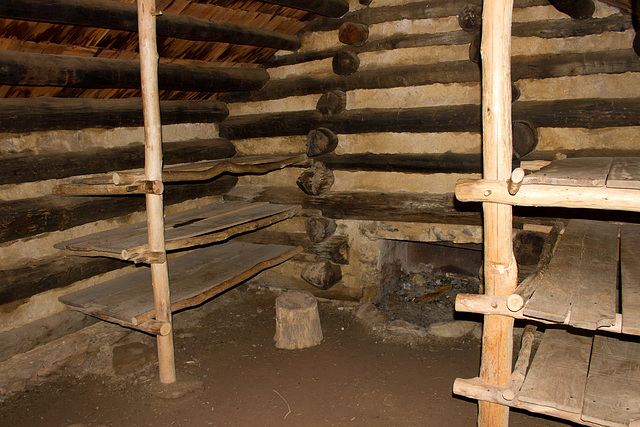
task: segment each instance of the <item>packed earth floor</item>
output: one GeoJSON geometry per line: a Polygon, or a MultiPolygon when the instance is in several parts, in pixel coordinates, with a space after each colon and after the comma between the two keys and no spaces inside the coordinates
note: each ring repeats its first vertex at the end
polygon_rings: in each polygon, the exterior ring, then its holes
{"type": "MultiPolygon", "coordinates": [[[[458,339],[417,338],[393,336],[356,318],[354,305],[324,302],[319,304],[324,340],[320,345],[302,350],[281,350],[274,347],[275,315],[274,301],[278,292],[243,285],[198,308],[175,314],[175,343],[178,384],[173,387],[162,387],[158,380],[154,338],[135,332],[125,334],[107,350],[88,351],[46,378],[31,378],[26,391],[14,394],[4,400],[0,408],[0,425],[38,427],[125,426],[475,426],[477,407],[475,402],[453,396],[451,390],[455,377],[477,377],[481,344],[472,334],[458,339]],[[94,369],[102,363],[104,369],[94,369]]],[[[556,421],[512,411],[510,426],[555,426],[568,425],[556,421]]]]}

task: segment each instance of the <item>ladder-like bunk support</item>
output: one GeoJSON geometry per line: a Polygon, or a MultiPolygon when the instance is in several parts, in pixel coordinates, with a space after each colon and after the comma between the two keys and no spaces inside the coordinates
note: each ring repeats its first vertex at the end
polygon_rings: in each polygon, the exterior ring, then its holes
{"type": "MultiPolygon", "coordinates": [[[[485,0],[483,9],[481,54],[482,58],[483,161],[484,179],[506,182],[510,179],[512,164],[511,103],[511,71],[510,67],[511,31],[513,0],[485,0]]],[[[512,206],[487,201],[483,204],[484,216],[484,257],[485,291],[487,295],[509,295],[515,290],[517,283],[517,265],[513,254],[512,239],[512,206]]],[[[484,319],[480,376],[482,381],[502,387],[507,386],[511,373],[513,342],[513,317],[486,315],[484,319]]],[[[480,400],[478,422],[479,427],[508,426],[509,407],[480,400]]]]}
{"type": "MultiPolygon", "coordinates": [[[[138,10],[139,44],[145,139],[145,179],[149,181],[162,181],[162,133],[160,115],[158,79],[158,66],[159,60],[156,37],[156,9],[155,0],[137,0],[138,10]]],[[[155,320],[171,325],[171,309],[168,268],[165,255],[164,262],[151,264],[152,283],[155,306],[155,320]]],[[[149,246],[149,250],[156,253],[165,253],[163,194],[146,194],[146,202],[149,246]]],[[[172,383],[176,380],[174,355],[173,332],[172,327],[168,334],[157,336],[160,382],[166,384],[172,383]]]]}

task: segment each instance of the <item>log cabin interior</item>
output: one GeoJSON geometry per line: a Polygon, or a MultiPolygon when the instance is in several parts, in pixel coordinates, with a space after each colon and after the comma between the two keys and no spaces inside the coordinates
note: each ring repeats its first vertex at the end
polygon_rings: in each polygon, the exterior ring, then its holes
{"type": "MultiPolygon", "coordinates": [[[[273,284],[279,288],[311,292],[319,301],[379,308],[425,278],[400,281],[420,268],[447,269],[446,277],[473,276],[475,290],[444,283],[413,295],[411,301],[435,301],[447,294],[451,308],[483,324],[479,339],[480,369],[476,378],[456,378],[449,400],[463,396],[478,404],[478,426],[508,425],[510,408],[583,425],[627,426],[640,424],[640,260],[633,249],[640,240],[640,49],[637,1],[627,0],[333,0],[1,0],[0,13],[0,397],[18,396],[43,374],[42,363],[20,378],[16,365],[33,360],[32,353],[102,324],[148,336],[158,343],[154,382],[167,386],[182,382],[177,378],[172,313],[194,307],[194,312],[241,283],[273,284]],[[522,333],[514,340],[514,321],[522,333]]],[[[416,425],[396,418],[384,425],[416,425]]],[[[428,337],[430,328],[413,325],[428,337]]]]}

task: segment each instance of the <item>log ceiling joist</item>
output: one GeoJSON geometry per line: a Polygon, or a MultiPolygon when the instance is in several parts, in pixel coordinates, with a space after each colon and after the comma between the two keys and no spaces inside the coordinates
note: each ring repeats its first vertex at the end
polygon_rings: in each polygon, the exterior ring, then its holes
{"type": "MultiPolygon", "coordinates": [[[[137,32],[137,10],[135,4],[109,0],[1,0],[0,5],[0,17],[13,19],[119,30],[137,32]]],[[[296,51],[300,46],[300,40],[295,37],[260,28],[220,22],[167,13],[157,16],[157,35],[190,40],[221,42],[296,51]]]]}
{"type": "MultiPolygon", "coordinates": [[[[141,85],[140,76],[140,65],[139,61],[60,55],[52,55],[18,52],[0,51],[0,84],[28,86],[56,86],[86,88],[124,88],[139,89],[141,85]]],[[[160,63],[158,71],[158,83],[160,89],[199,92],[213,92],[255,90],[262,88],[269,78],[267,70],[255,68],[236,68],[202,67],[160,63]]]]}
{"type": "Polygon", "coordinates": [[[311,12],[320,15],[333,18],[338,18],[349,12],[349,4],[347,0],[303,0],[305,1],[297,0],[260,0],[261,2],[273,4],[311,12]]]}
{"type": "MultiPolygon", "coordinates": [[[[73,130],[93,127],[106,128],[138,126],[143,125],[142,102],[141,98],[121,99],[76,99],[42,97],[27,99],[0,99],[0,132],[25,132],[55,130],[73,130]]],[[[216,123],[224,119],[228,114],[228,107],[221,101],[160,101],[162,124],[191,123],[216,123]]]]}

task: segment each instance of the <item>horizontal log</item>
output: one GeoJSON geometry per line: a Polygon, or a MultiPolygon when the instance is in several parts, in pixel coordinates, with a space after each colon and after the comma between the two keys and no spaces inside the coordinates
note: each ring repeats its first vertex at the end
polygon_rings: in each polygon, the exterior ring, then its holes
{"type": "MultiPolygon", "coordinates": [[[[104,128],[141,126],[143,122],[141,98],[123,99],[75,99],[40,97],[25,99],[0,99],[0,132],[24,132],[54,130],[75,130],[93,127],[104,128]]],[[[162,124],[193,123],[216,123],[224,119],[228,114],[228,108],[222,101],[160,101],[162,124]]]]}
{"type": "Polygon", "coordinates": [[[423,154],[365,154],[323,155],[314,159],[323,163],[332,170],[365,171],[402,172],[413,173],[480,173],[482,169],[482,157],[480,153],[470,154],[449,153],[423,154]]]}
{"type": "MultiPolygon", "coordinates": [[[[74,87],[79,88],[121,88],[140,89],[140,61],[102,58],[0,51],[0,84],[9,85],[74,87]]],[[[158,67],[158,81],[159,89],[198,92],[217,92],[255,90],[261,89],[270,77],[265,69],[251,68],[205,67],[160,63],[158,67]]]]}
{"type": "MultiPolygon", "coordinates": [[[[137,17],[137,8],[135,4],[108,0],[3,0],[0,4],[0,17],[33,21],[112,29],[133,32],[138,32],[137,17]]],[[[180,38],[190,40],[220,42],[274,48],[272,49],[297,50],[300,46],[299,38],[260,28],[213,21],[168,13],[163,13],[156,17],[156,31],[159,36],[180,38]]]]}
{"type": "MultiPolygon", "coordinates": [[[[269,68],[296,64],[333,57],[338,53],[347,51],[356,53],[371,52],[404,48],[469,44],[477,33],[459,30],[449,32],[426,34],[399,34],[366,42],[359,46],[338,46],[321,50],[299,52],[272,57],[265,65],[269,68]]],[[[532,37],[548,39],[574,37],[578,37],[601,34],[607,32],[623,32],[633,28],[631,18],[626,15],[613,15],[609,17],[579,21],[563,19],[514,23],[512,27],[512,37],[532,37]]]]}
{"type": "Polygon", "coordinates": [[[566,14],[576,20],[584,20],[590,18],[595,11],[595,5],[592,0],[553,0],[549,2],[559,11],[566,14]]]}
{"type": "Polygon", "coordinates": [[[507,183],[493,180],[472,180],[464,179],[458,181],[455,188],[455,192],[457,199],[463,202],[490,202],[521,206],[579,208],[640,212],[640,198],[638,198],[639,190],[601,187],[581,187],[554,185],[523,184],[515,196],[508,193],[507,183]]]}
{"type": "MultiPolygon", "coordinates": [[[[428,0],[394,6],[389,6],[362,8],[346,14],[340,19],[322,18],[311,21],[303,28],[302,32],[327,31],[339,29],[342,24],[346,21],[360,22],[368,25],[405,19],[420,19],[439,18],[457,15],[464,5],[469,3],[481,5],[483,3],[479,0],[463,0],[459,1],[437,0],[428,0]]],[[[535,6],[548,5],[548,0],[517,0],[513,3],[515,8],[519,8],[535,6]]]]}
{"type": "MultiPolygon", "coordinates": [[[[121,216],[135,212],[141,212],[145,210],[145,204],[144,197],[137,196],[101,197],[67,197],[46,196],[37,198],[0,202],[0,243],[33,236],[41,233],[65,230],[80,225],[121,216]]],[[[237,178],[233,176],[224,176],[214,181],[197,185],[166,185],[164,196],[165,205],[170,205],[193,199],[223,194],[229,191],[237,183],[237,178]]]]}
{"type": "MultiPolygon", "coordinates": [[[[481,132],[481,105],[469,104],[467,105],[442,106],[398,109],[369,109],[349,110],[337,116],[324,116],[316,111],[261,114],[228,118],[220,126],[220,135],[230,139],[240,139],[307,134],[312,128],[327,127],[337,134],[348,134],[378,132],[481,132]]],[[[630,99],[587,99],[548,101],[518,101],[513,104],[513,121],[525,121],[536,127],[598,128],[634,126],[640,126],[640,97],[630,99]]]]}
{"type": "MultiPolygon", "coordinates": [[[[0,157],[0,185],[39,181],[50,179],[58,179],[73,176],[103,173],[115,170],[124,170],[144,167],[144,144],[134,146],[107,148],[96,148],[89,150],[75,152],[35,155],[17,155],[0,157]]],[[[163,164],[169,165],[233,157],[236,153],[235,147],[229,140],[222,138],[215,138],[163,143],[163,164]]]]}
{"type": "Polygon", "coordinates": [[[52,257],[45,258],[14,268],[0,271],[0,305],[24,299],[43,292],[65,287],[77,282],[114,270],[130,266],[131,263],[111,258],[95,257],[61,256],[57,255],[52,257]]]}
{"type": "Polygon", "coordinates": [[[312,12],[318,15],[337,18],[342,16],[349,11],[349,4],[347,0],[307,0],[303,1],[295,0],[258,0],[264,3],[269,3],[312,12]]]}
{"type": "MultiPolygon", "coordinates": [[[[386,67],[367,71],[359,71],[349,76],[339,77],[335,76],[323,77],[295,77],[279,80],[269,80],[262,89],[254,92],[235,92],[225,95],[222,99],[229,102],[257,101],[282,98],[289,96],[322,93],[331,90],[342,90],[369,89],[418,86],[439,83],[480,82],[480,72],[478,66],[466,60],[433,64],[386,67]]],[[[613,51],[517,56],[512,57],[512,79],[517,80],[526,78],[534,79],[597,74],[616,74],[640,71],[640,61],[631,49],[611,50],[613,51]]]]}

